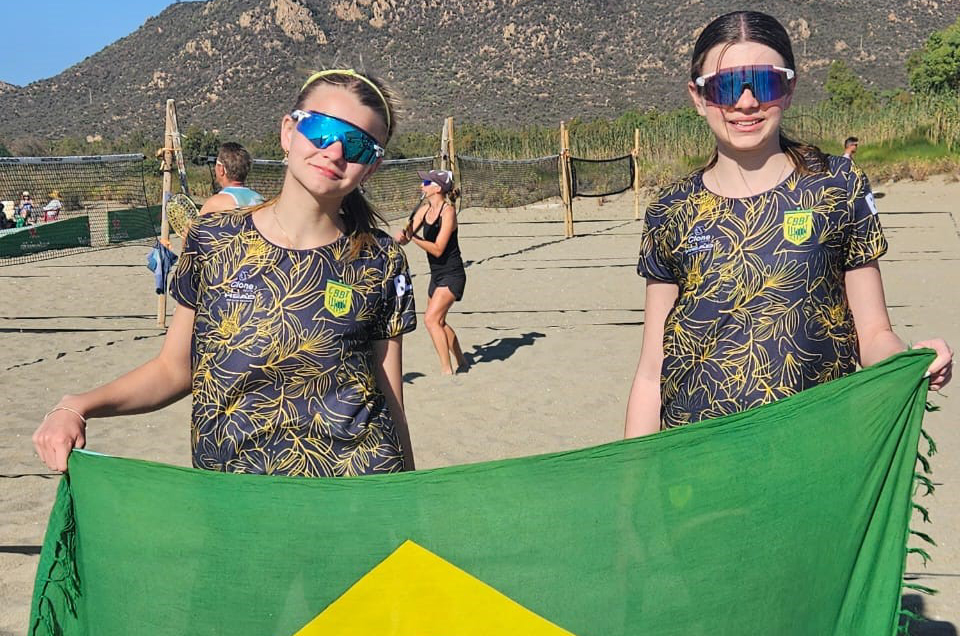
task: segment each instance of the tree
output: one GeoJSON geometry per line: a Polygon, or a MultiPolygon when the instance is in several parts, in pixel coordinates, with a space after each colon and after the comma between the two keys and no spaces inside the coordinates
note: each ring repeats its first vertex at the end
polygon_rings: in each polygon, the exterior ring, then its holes
{"type": "Polygon", "coordinates": [[[840,106],[858,108],[869,107],[874,102],[874,96],[864,85],[861,79],[841,60],[835,60],[830,65],[826,82],[824,87],[832,104],[840,106]]]}
{"type": "Polygon", "coordinates": [[[0,140],[0,156],[11,156],[11,153],[4,143],[0,140]]]}
{"type": "Polygon", "coordinates": [[[202,163],[201,157],[215,156],[219,153],[220,139],[217,133],[208,131],[192,125],[182,136],[182,148],[185,160],[194,163],[202,163]]]}
{"type": "Polygon", "coordinates": [[[960,88],[960,18],[955,23],[940,31],[935,32],[928,38],[923,47],[910,56],[907,63],[910,85],[913,90],[924,93],[957,92],[960,88]]]}

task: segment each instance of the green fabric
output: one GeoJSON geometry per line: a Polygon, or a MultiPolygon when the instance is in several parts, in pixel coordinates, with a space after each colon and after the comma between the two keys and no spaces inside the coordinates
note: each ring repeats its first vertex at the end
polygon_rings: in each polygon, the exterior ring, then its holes
{"type": "MultiPolygon", "coordinates": [[[[542,617],[579,636],[796,634],[877,636],[896,632],[915,467],[928,381],[921,379],[933,356],[927,350],[906,352],[868,369],[752,411],[636,439],[568,452],[393,475],[332,479],[307,479],[220,474],[84,453],[71,454],[68,477],[61,484],[41,556],[32,611],[31,634],[152,635],[176,634],[291,635],[301,628],[409,538],[542,617]]],[[[396,633],[386,624],[377,634],[396,633]]]]}

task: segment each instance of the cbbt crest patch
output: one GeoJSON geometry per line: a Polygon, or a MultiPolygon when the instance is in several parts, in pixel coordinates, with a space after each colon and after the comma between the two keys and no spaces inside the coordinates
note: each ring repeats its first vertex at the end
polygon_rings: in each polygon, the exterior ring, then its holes
{"type": "Polygon", "coordinates": [[[345,315],[350,311],[352,304],[352,287],[335,281],[328,281],[325,290],[325,295],[324,306],[334,317],[341,317],[345,315]]]}
{"type": "Polygon", "coordinates": [[[813,217],[813,211],[809,209],[804,210],[796,210],[784,213],[783,232],[784,239],[795,245],[800,245],[812,235],[813,217]]]}

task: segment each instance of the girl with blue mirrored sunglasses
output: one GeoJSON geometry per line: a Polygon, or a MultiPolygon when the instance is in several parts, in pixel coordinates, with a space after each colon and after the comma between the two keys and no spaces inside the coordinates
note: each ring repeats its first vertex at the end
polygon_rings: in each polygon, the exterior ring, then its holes
{"type": "Polygon", "coordinates": [[[342,144],[344,157],[347,162],[368,165],[374,163],[384,155],[384,149],[370,134],[348,122],[333,116],[313,111],[294,110],[290,116],[297,122],[296,129],[318,148],[324,149],[338,141],[342,144]]]}

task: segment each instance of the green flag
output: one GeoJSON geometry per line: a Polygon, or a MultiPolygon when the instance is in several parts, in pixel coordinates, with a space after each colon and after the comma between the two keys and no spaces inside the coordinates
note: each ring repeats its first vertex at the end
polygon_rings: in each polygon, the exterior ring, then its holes
{"type": "Polygon", "coordinates": [[[485,634],[608,636],[627,635],[888,635],[896,632],[917,449],[928,383],[921,376],[933,358],[929,351],[910,351],[855,374],[751,411],[639,438],[575,451],[393,475],[331,479],[305,479],[213,473],[80,452],[73,453],[52,513],[40,561],[32,609],[31,634],[303,636],[328,635],[467,636],[485,634]]]}

